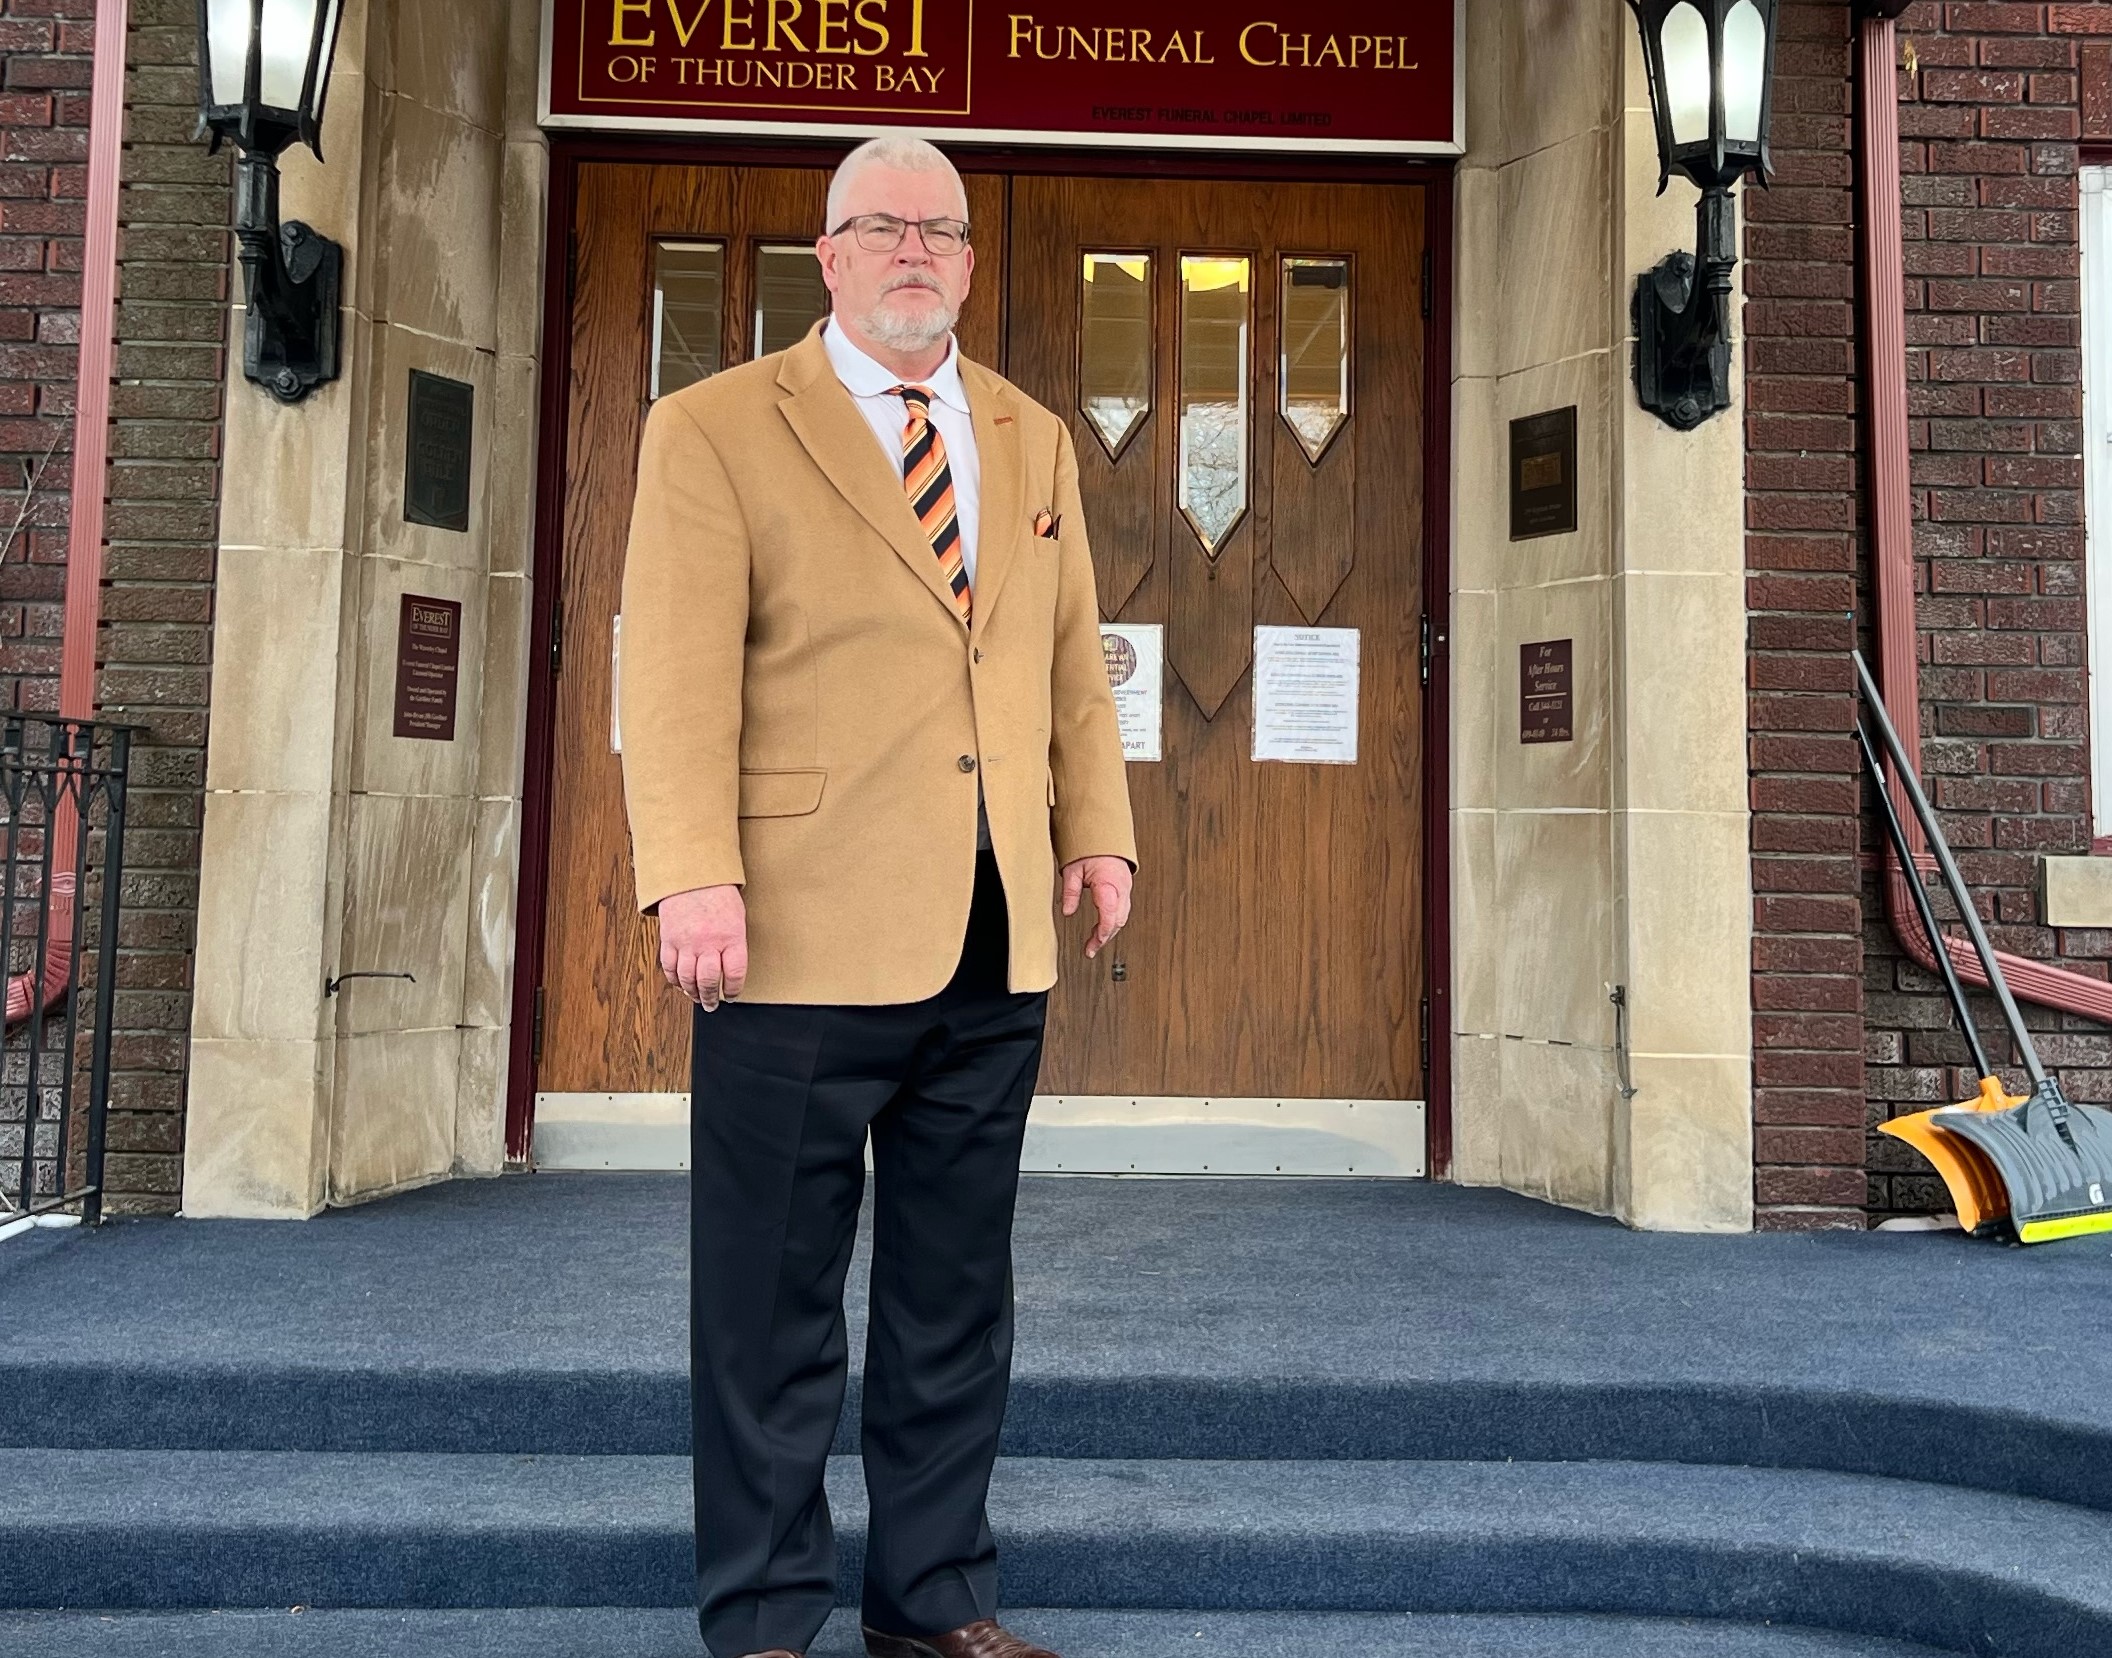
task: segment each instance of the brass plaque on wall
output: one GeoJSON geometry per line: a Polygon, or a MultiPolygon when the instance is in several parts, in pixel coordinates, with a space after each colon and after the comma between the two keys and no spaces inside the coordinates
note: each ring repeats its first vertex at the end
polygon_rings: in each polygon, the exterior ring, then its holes
{"type": "Polygon", "coordinates": [[[464,532],[469,528],[474,386],[413,368],[409,377],[404,513],[408,522],[464,532]]]}
{"type": "Polygon", "coordinates": [[[1574,405],[1510,421],[1510,539],[1514,541],[1572,532],[1578,528],[1577,459],[1577,409],[1574,405]]]}
{"type": "Polygon", "coordinates": [[[1563,639],[1521,644],[1520,716],[1520,742],[1526,744],[1567,742],[1573,740],[1573,640],[1563,639]]]}

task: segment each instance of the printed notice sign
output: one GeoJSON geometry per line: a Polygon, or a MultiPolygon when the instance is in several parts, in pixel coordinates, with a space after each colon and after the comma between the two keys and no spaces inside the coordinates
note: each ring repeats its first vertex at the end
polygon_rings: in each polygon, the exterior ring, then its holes
{"type": "Polygon", "coordinates": [[[1103,653],[1116,706],[1125,760],[1157,763],[1163,760],[1162,738],[1164,630],[1161,624],[1102,624],[1103,653]]]}
{"type": "Polygon", "coordinates": [[[1562,743],[1574,740],[1573,658],[1572,639],[1522,643],[1520,675],[1520,742],[1527,744],[1562,743]]]}
{"type": "Polygon", "coordinates": [[[1259,626],[1255,630],[1253,760],[1326,764],[1353,764],[1357,761],[1360,634],[1356,629],[1259,626]]]}
{"type": "Polygon", "coordinates": [[[457,601],[405,592],[401,599],[395,687],[394,736],[451,741],[455,733],[462,605],[457,601]]]}

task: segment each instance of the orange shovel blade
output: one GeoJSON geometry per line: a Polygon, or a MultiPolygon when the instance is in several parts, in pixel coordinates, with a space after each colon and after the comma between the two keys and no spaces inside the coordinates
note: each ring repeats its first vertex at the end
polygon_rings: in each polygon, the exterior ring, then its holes
{"type": "MultiPolygon", "coordinates": [[[[1978,1232],[1983,1225],[2008,1215],[2010,1207],[2007,1188],[1991,1160],[1970,1142],[1949,1133],[1936,1123],[1931,1110],[1884,1122],[1880,1130],[1910,1145],[1928,1160],[1945,1182],[1953,1198],[1961,1226],[1968,1233],[1978,1232]]],[[[2024,1099],[2007,1095],[1998,1077],[1981,1078],[1979,1096],[1954,1108],[1985,1112],[2003,1111],[2025,1103],[2024,1099]]]]}

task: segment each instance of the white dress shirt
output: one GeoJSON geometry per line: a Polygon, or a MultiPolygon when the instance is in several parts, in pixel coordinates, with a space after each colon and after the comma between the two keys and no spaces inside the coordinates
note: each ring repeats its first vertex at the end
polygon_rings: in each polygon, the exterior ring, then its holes
{"type": "MultiPolygon", "coordinates": [[[[960,370],[957,342],[949,338],[947,356],[938,369],[922,383],[932,392],[929,418],[945,447],[954,490],[962,562],[972,594],[976,573],[980,467],[969,405],[960,370]]],[[[889,390],[905,381],[852,343],[831,320],[823,329],[823,342],[833,368],[878,439],[892,470],[900,477],[903,459],[903,436],[909,415],[903,399],[889,390]]]]}
{"type": "MultiPolygon", "coordinates": [[[[973,597],[976,570],[980,467],[968,401],[960,372],[957,340],[949,336],[947,356],[936,371],[920,383],[932,393],[928,416],[945,447],[953,488],[962,565],[973,597]]],[[[851,342],[831,320],[823,327],[822,339],[833,369],[876,436],[891,469],[901,476],[908,411],[906,402],[891,389],[906,382],[851,342]]],[[[991,843],[979,776],[977,850],[990,850],[991,843]]]]}

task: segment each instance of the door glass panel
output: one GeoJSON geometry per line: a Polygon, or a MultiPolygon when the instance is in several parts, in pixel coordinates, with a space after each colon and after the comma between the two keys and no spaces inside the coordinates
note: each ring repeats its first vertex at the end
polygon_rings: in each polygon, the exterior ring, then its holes
{"type": "Polygon", "coordinates": [[[1181,284],[1178,503],[1208,554],[1214,557],[1244,513],[1248,500],[1248,345],[1251,267],[1249,258],[1182,254],[1180,261],[1181,284]]]}
{"type": "Polygon", "coordinates": [[[757,246],[755,257],[755,281],[754,352],[758,357],[788,348],[797,343],[828,310],[828,293],[811,244],[766,244],[757,246]]]}
{"type": "Polygon", "coordinates": [[[1282,260],[1280,411],[1310,462],[1317,462],[1349,411],[1349,263],[1343,258],[1286,257],[1282,260]]]}
{"type": "Polygon", "coordinates": [[[650,396],[656,398],[710,376],[721,367],[725,248],[720,242],[666,240],[655,243],[650,396]]]}
{"type": "Polygon", "coordinates": [[[1080,333],[1080,407],[1112,459],[1117,458],[1132,434],[1142,425],[1151,406],[1153,358],[1151,260],[1150,254],[1088,252],[1084,256],[1080,333]]]}

